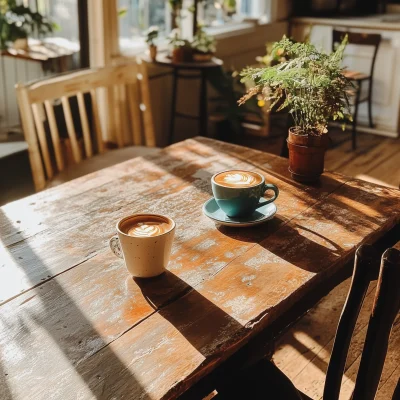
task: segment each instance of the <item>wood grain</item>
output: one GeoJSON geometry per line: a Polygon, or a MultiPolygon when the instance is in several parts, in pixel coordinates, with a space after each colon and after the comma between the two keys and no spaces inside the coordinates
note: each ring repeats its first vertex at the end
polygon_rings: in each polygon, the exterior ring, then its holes
{"type": "Polygon", "coordinates": [[[399,192],[333,174],[325,174],[319,186],[311,187],[296,184],[290,180],[286,160],[258,151],[199,138],[174,145],[151,157],[132,160],[1,208],[2,260],[0,278],[3,303],[0,307],[0,324],[1,362],[7,374],[6,387],[15,400],[29,393],[34,398],[60,398],[71,392],[83,398],[122,398],[128,393],[131,398],[174,398],[210,371],[314,288],[328,279],[353,256],[356,246],[366,241],[374,241],[399,222],[399,192]],[[216,226],[201,213],[201,204],[210,197],[209,181],[212,173],[229,168],[255,169],[264,174],[267,181],[278,185],[282,193],[277,201],[278,215],[273,221],[256,229],[232,230],[216,226]],[[127,274],[122,261],[113,257],[108,249],[107,239],[114,233],[117,220],[128,213],[145,211],[169,214],[177,223],[177,232],[168,273],[155,280],[132,280],[127,274]],[[27,207],[25,214],[16,219],[22,205],[27,207]],[[36,215],[36,221],[28,222],[36,215]]]}

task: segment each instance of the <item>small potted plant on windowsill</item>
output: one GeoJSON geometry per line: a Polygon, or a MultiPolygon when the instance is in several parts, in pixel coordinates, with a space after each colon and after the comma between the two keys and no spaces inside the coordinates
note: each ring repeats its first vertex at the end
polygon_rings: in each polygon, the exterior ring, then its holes
{"type": "Polygon", "coordinates": [[[1,3],[0,24],[0,45],[1,49],[7,49],[11,43],[13,48],[20,50],[28,50],[28,38],[33,32],[37,32],[40,37],[59,29],[57,25],[38,12],[33,12],[30,8],[23,5],[16,5],[15,0],[9,0],[2,4],[1,3]]]}
{"type": "Polygon", "coordinates": [[[319,51],[311,43],[294,43],[285,37],[275,44],[274,48],[283,50],[288,56],[288,60],[277,65],[264,68],[247,68],[242,73],[242,81],[252,80],[256,83],[240,100],[238,104],[242,104],[252,97],[261,94],[271,101],[271,109],[283,98],[284,100],[278,110],[287,108],[293,119],[295,125],[289,129],[289,133],[287,141],[289,149],[289,169],[294,179],[300,182],[314,182],[318,180],[324,169],[324,155],[329,143],[328,133],[328,120],[351,120],[347,91],[352,87],[351,83],[343,74],[341,63],[347,42],[347,36],[333,53],[329,54],[319,51]]]}
{"type": "Polygon", "coordinates": [[[149,48],[150,56],[153,62],[156,60],[157,52],[157,47],[154,41],[158,38],[159,30],[157,26],[151,26],[148,30],[146,34],[146,43],[148,44],[149,48]]]}
{"type": "Polygon", "coordinates": [[[169,42],[172,47],[172,52],[171,57],[173,63],[179,63],[188,62],[192,61],[192,50],[190,44],[187,40],[182,39],[180,35],[180,31],[177,29],[175,29],[171,32],[169,42]]]}
{"type": "Polygon", "coordinates": [[[199,25],[196,34],[193,38],[191,45],[193,49],[193,57],[194,61],[202,62],[206,62],[211,60],[214,55],[216,51],[216,41],[214,37],[207,34],[204,29],[203,25],[199,25]]]}

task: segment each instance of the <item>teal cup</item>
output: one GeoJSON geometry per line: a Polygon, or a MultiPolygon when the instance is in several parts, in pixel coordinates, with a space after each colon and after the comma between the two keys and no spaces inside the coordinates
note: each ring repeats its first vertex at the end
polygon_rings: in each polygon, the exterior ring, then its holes
{"type": "MultiPolygon", "coordinates": [[[[254,186],[240,187],[224,186],[214,180],[216,176],[222,173],[222,171],[214,175],[211,179],[212,191],[215,199],[218,205],[227,216],[232,217],[241,217],[250,216],[257,209],[275,201],[279,194],[279,188],[275,185],[265,183],[265,178],[260,174],[251,171],[251,174],[255,174],[260,177],[261,181],[254,186]],[[269,189],[275,193],[273,197],[265,200],[259,201],[269,189]]],[[[230,171],[223,171],[224,173],[230,171]]]]}

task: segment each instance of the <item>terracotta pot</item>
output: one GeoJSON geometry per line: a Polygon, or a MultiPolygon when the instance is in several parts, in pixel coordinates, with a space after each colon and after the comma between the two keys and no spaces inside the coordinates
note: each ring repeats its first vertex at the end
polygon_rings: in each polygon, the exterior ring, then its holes
{"type": "Polygon", "coordinates": [[[214,55],[213,53],[202,53],[196,52],[194,53],[193,54],[193,60],[197,62],[207,62],[211,61],[214,55]]]}
{"type": "Polygon", "coordinates": [[[294,180],[304,183],[310,183],[318,181],[324,170],[324,158],[326,150],[329,144],[329,139],[328,135],[317,136],[301,135],[294,133],[292,128],[290,128],[287,142],[289,150],[289,170],[294,180]]]}
{"type": "Polygon", "coordinates": [[[149,47],[150,57],[152,61],[156,61],[157,53],[157,46],[153,45],[150,45],[149,47]]]}
{"type": "Polygon", "coordinates": [[[177,47],[179,48],[174,48],[172,51],[172,62],[174,63],[178,63],[191,62],[193,58],[192,52],[190,48],[184,47],[177,47]]]}
{"type": "Polygon", "coordinates": [[[17,50],[23,50],[27,51],[29,48],[28,43],[28,39],[26,38],[18,38],[20,39],[16,39],[13,43],[13,48],[17,50]]]}

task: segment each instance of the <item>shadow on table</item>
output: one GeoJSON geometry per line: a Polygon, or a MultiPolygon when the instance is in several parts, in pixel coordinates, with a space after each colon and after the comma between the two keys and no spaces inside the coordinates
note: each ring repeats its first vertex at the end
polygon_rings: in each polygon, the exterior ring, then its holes
{"type": "MultiPolygon", "coordinates": [[[[14,375],[16,370],[20,375],[24,368],[22,364],[11,365],[8,369],[6,355],[1,350],[5,351],[9,340],[22,351],[26,347],[30,348],[35,345],[42,349],[46,344],[46,336],[40,344],[37,339],[41,332],[36,326],[44,329],[58,347],[89,390],[94,398],[101,399],[112,397],[112,393],[109,393],[115,381],[107,382],[107,378],[114,379],[112,375],[118,375],[119,379],[123,379],[130,388],[137,388],[140,398],[146,400],[152,397],[142,392],[141,385],[98,332],[69,295],[54,277],[33,290],[32,296],[21,295],[27,297],[18,307],[18,320],[13,320],[12,324],[6,325],[7,314],[1,322],[9,331],[8,335],[3,335],[4,342],[0,348],[0,368],[3,362],[4,375],[0,369],[2,387],[0,391],[1,399],[7,400],[12,398],[6,382],[9,379],[15,381],[22,378],[14,375]],[[48,301],[50,291],[58,293],[58,300],[57,304],[48,301]],[[98,364],[92,361],[92,357],[98,353],[103,353],[98,364]],[[82,331],[83,326],[85,330],[85,337],[77,336],[76,331],[82,331]],[[26,302],[28,306],[25,311],[22,307],[26,302]],[[36,339],[32,331],[36,329],[36,339]],[[98,368],[101,363],[103,368],[98,368]],[[5,383],[2,382],[3,376],[5,383]]],[[[45,272],[45,264],[37,254],[26,243],[25,258],[30,260],[29,268],[33,270],[35,265],[41,265],[45,272]]],[[[46,376],[41,376],[39,387],[32,387],[32,390],[44,390],[43,397],[47,396],[51,397],[50,389],[46,384],[46,376]]],[[[57,354],[51,354],[51,347],[46,356],[49,364],[58,365],[57,354]]],[[[55,367],[46,371],[50,374],[62,373],[55,367]]],[[[13,301],[17,302],[22,300],[19,297],[2,306],[1,312],[13,301]]],[[[18,259],[14,259],[15,263],[22,268],[27,267],[18,259]]],[[[64,388],[65,391],[73,389],[69,386],[64,388]]],[[[51,271],[47,269],[48,276],[52,275],[51,271]]],[[[26,397],[30,388],[26,387],[26,397]]],[[[26,269],[26,277],[30,276],[26,269]]],[[[53,390],[61,390],[56,386],[53,390]]],[[[33,285],[38,284],[34,280],[33,285]]],[[[60,362],[65,361],[61,357],[60,362]]],[[[64,376],[64,382],[68,378],[64,376]]],[[[26,382],[35,386],[32,382],[26,382]]]]}
{"type": "MultiPolygon", "coordinates": [[[[252,228],[251,231],[243,228],[234,228],[222,226],[216,228],[223,234],[237,240],[241,240],[251,242],[256,242],[258,246],[272,253],[283,260],[304,270],[317,273],[324,269],[322,261],[326,262],[330,262],[339,257],[344,251],[344,249],[339,248],[336,243],[319,234],[301,226],[293,225],[281,216],[277,215],[274,219],[258,227],[252,228]],[[299,229],[309,232],[311,236],[316,236],[323,244],[318,243],[306,237],[297,230],[299,229]],[[261,235],[264,240],[256,241],[261,235]]],[[[261,269],[263,264],[260,264],[261,269]]]]}
{"type": "MultiPolygon", "coordinates": [[[[148,303],[164,318],[172,324],[188,341],[196,349],[205,357],[213,357],[213,363],[226,358],[239,347],[246,337],[252,332],[230,315],[201,294],[169,270],[156,278],[134,278],[148,303]],[[179,302],[165,294],[171,291],[171,287],[185,288],[179,295],[179,302]]],[[[227,305],[227,309],[231,310],[233,316],[236,311],[234,306],[227,305]]],[[[222,296],[221,292],[215,296],[222,296]]]]}

